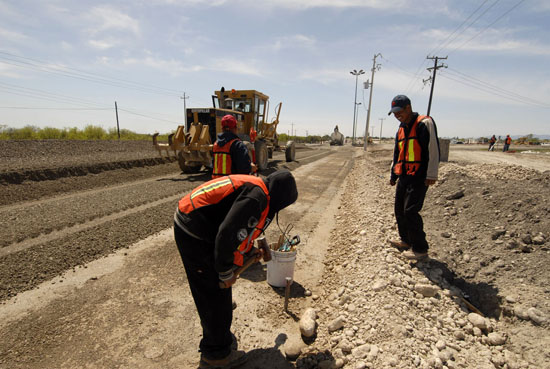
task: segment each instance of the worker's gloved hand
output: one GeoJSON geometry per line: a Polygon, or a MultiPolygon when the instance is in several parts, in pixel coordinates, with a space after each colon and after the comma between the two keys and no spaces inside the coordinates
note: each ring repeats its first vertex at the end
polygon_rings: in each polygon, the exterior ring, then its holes
{"type": "Polygon", "coordinates": [[[263,259],[264,254],[264,250],[262,249],[257,249],[255,256],[255,261],[258,262],[263,259]]]}
{"type": "Polygon", "coordinates": [[[236,275],[233,275],[230,279],[222,281],[221,282],[224,286],[224,288],[229,288],[234,284],[235,284],[237,277],[236,275]]]}
{"type": "Polygon", "coordinates": [[[237,277],[233,272],[233,269],[231,269],[226,272],[218,274],[220,283],[219,281],[220,288],[228,288],[232,286],[235,282],[237,277]]]}
{"type": "Polygon", "coordinates": [[[258,169],[257,165],[253,163],[251,163],[251,173],[256,173],[258,169]]]}
{"type": "Polygon", "coordinates": [[[396,184],[396,181],[391,179],[390,179],[389,183],[392,187],[393,186],[396,184]]]}

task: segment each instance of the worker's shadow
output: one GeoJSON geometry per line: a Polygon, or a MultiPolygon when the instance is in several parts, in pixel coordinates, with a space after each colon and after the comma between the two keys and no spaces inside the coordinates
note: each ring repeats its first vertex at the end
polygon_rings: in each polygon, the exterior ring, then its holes
{"type": "MultiPolygon", "coordinates": [[[[252,282],[262,282],[267,280],[267,264],[255,263],[246,270],[240,274],[240,278],[246,279],[252,282]]],[[[305,289],[299,282],[293,281],[290,288],[290,297],[293,298],[305,297],[305,289]]],[[[272,287],[277,294],[284,296],[285,292],[285,287],[272,287]]]]}
{"type": "MultiPolygon", "coordinates": [[[[263,282],[267,281],[267,264],[255,263],[246,270],[241,274],[240,273],[240,278],[243,278],[255,283],[259,282],[263,282]]],[[[290,286],[289,296],[289,300],[299,298],[305,298],[306,289],[299,283],[293,280],[290,286]]],[[[284,298],[285,296],[285,287],[277,287],[271,286],[271,287],[275,293],[284,298]]],[[[294,321],[298,321],[299,317],[291,311],[290,307],[287,312],[294,321]]]]}
{"type": "Polygon", "coordinates": [[[418,270],[422,271],[426,277],[443,289],[448,288],[443,281],[444,280],[449,284],[458,288],[463,292],[463,296],[459,296],[459,300],[464,299],[463,303],[472,305],[467,308],[473,311],[478,310],[486,316],[498,319],[501,314],[501,310],[502,299],[498,294],[499,290],[494,286],[485,282],[475,283],[469,282],[456,274],[455,272],[449,269],[446,263],[431,258],[428,262],[420,262],[415,264],[418,270]]]}
{"type": "MultiPolygon", "coordinates": [[[[256,349],[247,352],[248,359],[246,363],[238,367],[244,369],[256,369],[260,368],[279,369],[288,369],[297,367],[296,363],[287,359],[283,353],[285,349],[281,349],[280,346],[284,345],[288,338],[286,334],[280,333],[275,340],[275,344],[273,347],[256,349]]],[[[319,353],[307,354],[298,358],[297,361],[305,361],[311,358],[311,361],[318,362],[325,361],[334,363],[335,359],[330,352],[326,351],[325,352],[319,353]]],[[[331,367],[330,365],[326,367],[331,367]]]]}

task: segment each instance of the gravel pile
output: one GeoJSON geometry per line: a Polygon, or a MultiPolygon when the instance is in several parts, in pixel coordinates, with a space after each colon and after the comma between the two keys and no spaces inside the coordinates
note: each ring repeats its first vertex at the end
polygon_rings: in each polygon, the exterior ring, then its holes
{"type": "MultiPolygon", "coordinates": [[[[416,263],[405,260],[396,249],[389,247],[387,240],[398,238],[392,211],[394,188],[386,184],[387,164],[358,159],[356,166],[349,177],[341,205],[341,213],[337,218],[337,227],[332,236],[333,249],[325,263],[326,269],[321,285],[323,292],[312,296],[310,309],[304,311],[300,324],[304,342],[290,342],[284,346],[288,357],[299,356],[296,362],[297,368],[477,368],[542,368],[550,362],[545,344],[548,340],[548,315],[535,307],[518,307],[516,316],[509,307],[509,317],[487,317],[466,299],[467,295],[450,279],[447,264],[434,260],[416,263]],[[525,335],[532,335],[525,341],[525,335]]],[[[449,164],[442,167],[442,177],[451,172],[475,175],[481,168],[465,168],[449,164]]],[[[520,178],[527,173],[521,167],[506,171],[508,178],[512,172],[520,178]]],[[[432,243],[432,256],[449,252],[432,243]]],[[[514,304],[516,299],[509,295],[504,303],[514,304]]]]}

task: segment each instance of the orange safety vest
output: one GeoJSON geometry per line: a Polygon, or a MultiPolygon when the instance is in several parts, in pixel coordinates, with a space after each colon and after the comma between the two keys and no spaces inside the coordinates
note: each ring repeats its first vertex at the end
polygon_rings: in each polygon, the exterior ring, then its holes
{"type": "Polygon", "coordinates": [[[227,143],[222,147],[219,146],[217,140],[213,147],[214,161],[214,165],[212,175],[213,179],[217,178],[231,174],[232,158],[231,160],[230,150],[231,146],[235,140],[239,140],[236,138],[227,143]]]}
{"type": "Polygon", "coordinates": [[[508,145],[512,144],[511,143],[511,139],[512,141],[511,137],[507,137],[506,140],[505,144],[506,143],[508,145]]]}
{"type": "Polygon", "coordinates": [[[415,175],[420,167],[421,161],[421,148],[417,138],[417,133],[416,133],[419,122],[428,117],[419,115],[411,128],[408,137],[406,137],[404,127],[400,127],[398,133],[398,142],[399,152],[398,161],[394,166],[394,173],[400,176],[403,172],[403,164],[405,167],[406,175],[415,175]]]}
{"type": "Polygon", "coordinates": [[[270,198],[268,190],[263,180],[258,177],[247,175],[231,175],[209,181],[201,185],[188,194],[179,201],[178,206],[179,211],[183,213],[188,214],[195,210],[204,206],[213,205],[218,203],[246,183],[251,183],[260,187],[263,191],[267,198],[267,205],[261,214],[260,218],[253,231],[242,242],[234,252],[234,265],[243,266],[243,255],[250,251],[253,245],[253,241],[260,236],[269,223],[266,224],[267,216],[269,209],[269,202],[270,198]]]}

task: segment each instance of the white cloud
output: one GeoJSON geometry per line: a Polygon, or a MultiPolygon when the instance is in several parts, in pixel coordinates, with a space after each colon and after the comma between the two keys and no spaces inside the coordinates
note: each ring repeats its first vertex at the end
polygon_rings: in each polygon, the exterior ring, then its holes
{"type": "Polygon", "coordinates": [[[95,24],[99,24],[93,29],[92,34],[94,34],[100,31],[112,30],[112,29],[124,31],[129,31],[135,34],[138,34],[140,29],[138,21],[126,14],[119,11],[111,6],[99,6],[92,9],[90,16],[95,24]]]}
{"type": "Polygon", "coordinates": [[[172,59],[166,60],[157,58],[150,56],[146,56],[148,57],[142,59],[132,58],[127,58],[123,60],[123,65],[141,65],[160,70],[167,72],[173,75],[177,75],[183,73],[193,72],[197,72],[205,69],[205,67],[199,65],[191,66],[187,66],[183,63],[177,60],[172,59]]]}
{"type": "Polygon", "coordinates": [[[310,80],[325,85],[331,85],[337,82],[340,83],[345,76],[350,72],[342,69],[331,69],[323,68],[321,69],[313,69],[301,70],[298,78],[304,80],[310,80]]]}
{"type": "Polygon", "coordinates": [[[257,76],[261,76],[266,75],[261,70],[249,63],[246,63],[240,60],[233,60],[226,58],[222,61],[218,61],[211,68],[219,72],[225,72],[239,74],[257,76]]]}
{"type": "Polygon", "coordinates": [[[148,3],[168,5],[184,7],[187,6],[200,6],[215,7],[227,5],[235,7],[240,7],[251,8],[249,7],[276,9],[278,8],[296,10],[304,10],[316,8],[335,8],[339,9],[354,8],[364,8],[384,10],[390,10],[394,12],[405,12],[414,9],[422,9],[429,8],[431,12],[442,12],[449,13],[447,6],[445,1],[429,0],[416,0],[413,2],[405,0],[298,0],[234,0],[230,1],[226,0],[149,0],[148,3]]]}
{"type": "Polygon", "coordinates": [[[13,66],[8,64],[2,63],[0,60],[0,76],[11,78],[22,78],[22,76],[15,71],[17,69],[13,66]]]}
{"type": "Polygon", "coordinates": [[[0,39],[2,39],[6,41],[20,41],[24,40],[29,38],[28,37],[22,33],[9,30],[2,28],[0,28],[0,39]]]}
{"type": "Polygon", "coordinates": [[[93,47],[100,50],[104,50],[109,49],[115,46],[115,43],[107,41],[108,40],[89,40],[88,43],[93,47]]]}
{"type": "Polygon", "coordinates": [[[62,49],[68,51],[68,50],[72,50],[73,49],[73,45],[66,41],[61,41],[61,45],[60,43],[62,49]]]}
{"type": "Polygon", "coordinates": [[[273,46],[269,46],[274,50],[279,51],[283,49],[296,48],[310,48],[314,47],[316,43],[316,39],[312,37],[307,36],[300,34],[278,38],[275,42],[273,46]]]}
{"type": "Polygon", "coordinates": [[[533,55],[550,55],[550,45],[545,45],[533,38],[527,40],[516,37],[516,34],[525,33],[526,29],[469,29],[462,33],[451,35],[448,30],[436,29],[429,29],[416,33],[412,28],[407,32],[411,37],[412,42],[418,41],[422,42],[424,47],[436,48],[430,51],[437,54],[448,54],[456,52],[473,51],[497,51],[513,53],[520,55],[528,54],[533,55]]]}

